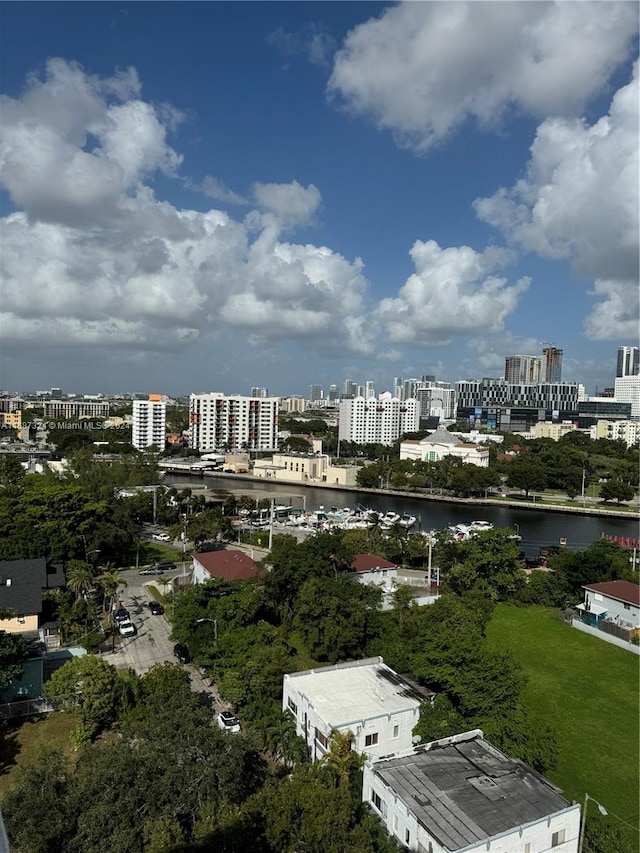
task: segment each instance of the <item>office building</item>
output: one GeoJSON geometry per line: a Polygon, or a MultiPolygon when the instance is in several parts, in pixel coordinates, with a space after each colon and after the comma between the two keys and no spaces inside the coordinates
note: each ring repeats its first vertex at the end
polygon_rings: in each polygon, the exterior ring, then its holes
{"type": "Polygon", "coordinates": [[[364,396],[368,399],[371,397],[375,397],[375,386],[373,381],[367,381],[365,385],[364,396]]]}
{"type": "Polygon", "coordinates": [[[420,421],[420,403],[415,399],[401,401],[387,392],[380,395],[379,399],[373,398],[367,399],[362,396],[351,399],[343,399],[340,404],[339,439],[363,444],[368,443],[376,443],[390,445],[404,433],[418,431],[420,421]]]}
{"type": "Polygon", "coordinates": [[[524,355],[509,356],[505,360],[505,368],[504,377],[505,381],[514,384],[536,384],[539,382],[541,362],[539,357],[524,355]]]}
{"type": "Polygon", "coordinates": [[[615,382],[615,401],[619,403],[631,403],[631,418],[636,419],[640,418],[640,375],[635,375],[628,375],[621,377],[616,377],[615,382]]]}
{"type": "Polygon", "coordinates": [[[618,348],[617,359],[616,377],[620,378],[623,377],[637,375],[640,371],[640,348],[633,346],[622,346],[618,348]]]}
{"type": "Polygon", "coordinates": [[[322,400],[324,395],[322,387],[318,385],[310,385],[310,395],[309,399],[311,403],[313,403],[322,400]]]}
{"type": "Polygon", "coordinates": [[[336,402],[338,399],[338,394],[337,385],[333,384],[329,386],[328,398],[330,402],[336,402]]]}
{"type": "Polygon", "coordinates": [[[584,396],[583,387],[577,383],[562,383],[516,384],[507,382],[503,379],[486,378],[481,380],[462,380],[455,383],[458,417],[465,416],[462,410],[467,409],[501,406],[522,407],[533,407],[547,412],[549,420],[556,413],[576,410],[580,399],[584,396]]]}
{"type": "Polygon", "coordinates": [[[422,419],[432,418],[437,419],[439,423],[450,420],[455,420],[456,412],[455,390],[448,383],[436,381],[432,379],[425,381],[424,377],[416,392],[416,398],[420,403],[422,419]]]}
{"type": "Polygon", "coordinates": [[[166,440],[166,403],[159,394],[150,394],[147,400],[134,400],[132,405],[133,409],[132,443],[135,448],[141,451],[153,446],[160,451],[164,451],[166,440]]]}
{"type": "Polygon", "coordinates": [[[231,452],[257,450],[273,450],[277,449],[278,397],[254,398],[239,396],[229,396],[216,392],[202,394],[191,394],[189,404],[189,447],[203,451],[220,451],[231,452]]]}
{"type": "Polygon", "coordinates": [[[543,349],[540,381],[544,383],[560,383],[562,379],[562,372],[563,350],[550,345],[543,349]]]}
{"type": "Polygon", "coordinates": [[[251,398],[268,398],[268,389],[264,387],[252,387],[251,392],[251,398]]]}
{"type": "Polygon", "coordinates": [[[357,392],[358,388],[357,383],[350,380],[345,380],[343,384],[343,388],[342,395],[345,398],[352,398],[357,396],[357,392]]]}

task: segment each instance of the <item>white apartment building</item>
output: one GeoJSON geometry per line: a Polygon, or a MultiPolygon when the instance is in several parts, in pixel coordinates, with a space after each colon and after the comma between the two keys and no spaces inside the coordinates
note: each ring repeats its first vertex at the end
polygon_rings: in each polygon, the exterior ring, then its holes
{"type": "Polygon", "coordinates": [[[439,423],[449,420],[455,420],[456,414],[456,403],[455,390],[447,383],[434,381],[422,383],[416,392],[416,398],[420,403],[422,417],[438,418],[439,423]]]}
{"type": "Polygon", "coordinates": [[[203,451],[275,450],[277,446],[278,411],[279,397],[255,398],[240,396],[229,396],[216,392],[202,394],[191,394],[189,405],[189,447],[203,451]]]}
{"type": "Polygon", "coordinates": [[[613,441],[624,440],[628,448],[634,446],[640,441],[640,421],[616,420],[617,421],[605,420],[600,420],[590,428],[590,438],[594,440],[602,438],[613,441]]]}
{"type": "Polygon", "coordinates": [[[386,665],[381,657],[376,657],[284,675],[283,686],[283,710],[289,712],[295,718],[297,734],[305,739],[313,761],[321,758],[327,750],[332,730],[353,734],[353,747],[357,752],[366,754],[371,758],[380,758],[395,755],[412,747],[412,732],[419,719],[420,705],[424,702],[433,700],[434,694],[408,682],[386,665]]]}
{"type": "Polygon", "coordinates": [[[463,441],[448,431],[444,427],[440,427],[428,436],[420,440],[408,440],[401,442],[399,458],[415,461],[438,462],[448,456],[452,456],[461,459],[464,463],[473,464],[479,467],[489,467],[489,453],[488,448],[463,441]]]}
{"type": "Polygon", "coordinates": [[[154,446],[163,451],[165,447],[166,437],[166,403],[159,394],[150,394],[148,400],[133,400],[133,405],[132,445],[139,450],[144,450],[149,447],[154,446]]]}
{"type": "Polygon", "coordinates": [[[406,849],[420,853],[488,853],[579,853],[580,805],[566,800],[557,788],[522,762],[508,757],[484,739],[482,731],[474,730],[424,745],[388,759],[368,761],[364,767],[362,797],[392,836],[406,849]]]}
{"type": "Polygon", "coordinates": [[[514,384],[537,384],[540,378],[541,364],[541,358],[527,355],[515,355],[506,357],[505,362],[505,367],[504,378],[506,382],[514,384]]]}
{"type": "Polygon", "coordinates": [[[414,398],[402,401],[385,391],[379,398],[358,396],[353,399],[342,400],[340,404],[339,439],[359,443],[377,443],[390,445],[404,433],[418,430],[420,422],[420,403],[414,398]]]}
{"type": "Polygon", "coordinates": [[[635,374],[621,377],[616,377],[615,384],[614,398],[618,403],[631,403],[631,418],[640,418],[640,375],[635,374]]]}

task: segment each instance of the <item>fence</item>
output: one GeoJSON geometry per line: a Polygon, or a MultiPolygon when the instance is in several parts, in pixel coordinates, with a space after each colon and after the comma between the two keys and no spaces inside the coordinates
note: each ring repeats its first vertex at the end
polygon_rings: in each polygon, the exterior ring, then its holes
{"type": "Polygon", "coordinates": [[[21,700],[0,705],[0,720],[7,720],[18,717],[24,717],[38,715],[56,710],[54,703],[43,697],[21,700]]]}
{"type": "Polygon", "coordinates": [[[602,623],[599,629],[586,624],[579,619],[574,618],[571,623],[574,628],[617,646],[625,649],[637,655],[640,655],[640,646],[634,645],[629,641],[602,629],[602,623]]]}

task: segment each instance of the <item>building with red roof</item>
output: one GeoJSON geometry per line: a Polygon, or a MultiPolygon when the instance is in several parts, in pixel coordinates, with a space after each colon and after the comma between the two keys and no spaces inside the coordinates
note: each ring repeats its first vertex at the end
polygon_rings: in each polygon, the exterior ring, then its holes
{"type": "Polygon", "coordinates": [[[193,556],[192,571],[193,583],[203,583],[213,578],[217,578],[229,581],[250,579],[260,575],[260,570],[256,562],[243,551],[235,549],[197,553],[193,556]]]}

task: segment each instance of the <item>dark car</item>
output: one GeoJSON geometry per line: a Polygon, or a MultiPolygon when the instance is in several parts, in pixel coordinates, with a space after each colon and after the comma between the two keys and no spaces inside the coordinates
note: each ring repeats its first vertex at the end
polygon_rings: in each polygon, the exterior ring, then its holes
{"type": "Polygon", "coordinates": [[[162,571],[167,571],[176,569],[176,563],[170,560],[160,560],[154,564],[154,568],[158,569],[162,571]]]}
{"type": "Polygon", "coordinates": [[[159,602],[155,601],[151,601],[148,603],[148,607],[152,615],[164,615],[164,608],[159,602]]]}
{"type": "Polygon", "coordinates": [[[173,651],[174,655],[180,663],[189,663],[191,659],[188,650],[184,645],[180,644],[176,644],[173,651]]]}
{"type": "Polygon", "coordinates": [[[115,612],[113,617],[115,622],[118,624],[122,622],[126,622],[130,621],[130,614],[128,610],[124,608],[120,608],[115,612]]]}

